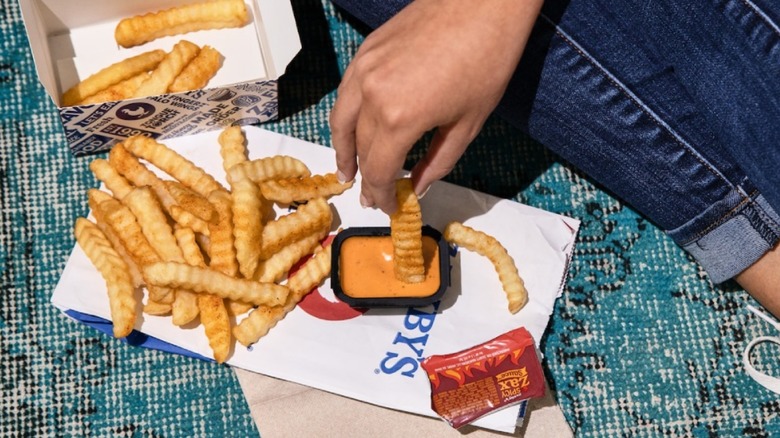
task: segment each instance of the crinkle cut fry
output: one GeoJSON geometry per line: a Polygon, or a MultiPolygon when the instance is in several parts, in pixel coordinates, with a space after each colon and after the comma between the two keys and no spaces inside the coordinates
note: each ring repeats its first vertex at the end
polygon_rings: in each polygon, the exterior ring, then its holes
{"type": "MultiPolygon", "coordinates": [[[[141,226],[142,231],[152,247],[164,261],[184,262],[183,255],[162,207],[155,194],[148,186],[135,188],[123,199],[123,203],[128,206],[141,226]]],[[[194,320],[198,314],[197,297],[192,292],[185,289],[176,289],[174,293],[174,299],[172,306],[173,323],[178,326],[182,326],[194,320]]]]}
{"type": "Polygon", "coordinates": [[[115,30],[115,39],[120,46],[127,48],[142,44],[164,36],[171,36],[201,30],[240,27],[247,23],[249,19],[247,8],[243,0],[218,0],[175,7],[151,13],[127,18],[120,21],[115,30]]]}
{"type": "Polygon", "coordinates": [[[146,81],[150,76],[150,72],[143,72],[124,80],[100,91],[86,98],[78,103],[80,105],[88,105],[100,103],[118,101],[132,98],[142,83],[146,81]]]}
{"type": "Polygon", "coordinates": [[[206,45],[200,51],[196,57],[189,62],[174,80],[167,90],[171,93],[176,93],[194,90],[204,88],[212,77],[216,74],[219,69],[221,64],[222,56],[217,50],[210,46],[206,45]]]}
{"type": "Polygon", "coordinates": [[[165,180],[164,184],[168,192],[179,207],[191,213],[206,222],[212,222],[216,219],[214,206],[209,202],[207,198],[199,194],[178,181],[172,180],[165,180]]]}
{"type": "Polygon", "coordinates": [[[323,227],[329,227],[332,222],[332,212],[329,205],[324,198],[316,198],[302,205],[294,212],[281,217],[274,221],[268,223],[263,229],[262,240],[261,259],[267,259],[287,245],[298,240],[314,231],[323,227]]]}
{"type": "Polygon", "coordinates": [[[236,172],[244,175],[254,182],[259,184],[265,181],[282,178],[286,178],[309,177],[311,173],[307,166],[301,161],[294,157],[281,155],[245,161],[234,165],[237,169],[231,168],[228,174],[228,182],[231,178],[231,173],[236,172]]]}
{"type": "MultiPolygon", "coordinates": [[[[239,272],[239,266],[234,245],[233,226],[232,203],[231,195],[221,191],[215,191],[209,196],[209,200],[216,209],[218,221],[209,225],[211,234],[209,247],[210,267],[225,274],[235,277],[239,272]]],[[[224,304],[229,314],[236,315],[245,313],[252,308],[251,304],[244,303],[231,300],[227,300],[224,304]]]]}
{"type": "MultiPolygon", "coordinates": [[[[244,134],[239,126],[232,126],[224,129],[217,139],[220,146],[220,152],[223,162],[223,168],[228,175],[231,168],[240,163],[248,162],[248,152],[246,148],[246,139],[244,134]]],[[[246,175],[246,171],[242,172],[246,175]]]]}
{"type": "Polygon", "coordinates": [[[136,156],[144,159],[202,196],[207,198],[213,190],[226,190],[212,176],[189,160],[165,145],[145,136],[137,135],[125,140],[124,145],[127,150],[136,156]]]}
{"type": "Polygon", "coordinates": [[[173,219],[179,224],[192,228],[201,234],[208,235],[209,232],[207,223],[193,214],[176,205],[176,201],[169,192],[164,182],[156,175],[142,164],[135,155],[131,153],[124,147],[126,143],[122,142],[114,146],[109,153],[109,164],[120,174],[126,178],[136,187],[146,186],[150,186],[158,197],[163,206],[173,219]]]}
{"type": "Polygon", "coordinates": [[[263,200],[261,196],[259,187],[244,174],[241,167],[234,166],[229,174],[231,187],[233,224],[234,243],[236,250],[236,256],[241,274],[246,278],[251,278],[257,268],[261,255],[263,232],[263,200]]]}
{"type": "Polygon", "coordinates": [[[153,50],[123,60],[113,64],[88,77],[65,92],[62,97],[62,106],[72,106],[77,104],[81,101],[92,96],[109,87],[137,75],[154,69],[162,60],[166,54],[164,50],[153,50]]]}
{"type": "Polygon", "coordinates": [[[297,271],[290,278],[287,284],[290,289],[290,293],[284,306],[271,307],[267,306],[260,306],[253,311],[233,329],[233,334],[242,345],[249,346],[264,336],[297,305],[303,297],[324,280],[330,273],[332,251],[330,243],[311,258],[297,271]]]}
{"type": "Polygon", "coordinates": [[[160,257],[143,234],[141,227],[130,209],[112,197],[97,204],[100,214],[95,216],[103,217],[108,225],[119,238],[123,246],[141,272],[152,300],[165,304],[172,303],[174,298],[173,290],[165,287],[158,287],[150,283],[143,273],[143,266],[161,261],[160,257]]]}
{"type": "Polygon", "coordinates": [[[169,87],[185,67],[188,64],[198,55],[200,49],[197,45],[185,40],[181,40],[173,47],[172,51],[168,53],[149,76],[149,77],[140,84],[134,93],[134,97],[142,97],[158,95],[166,93],[169,87]]]}
{"type": "MultiPolygon", "coordinates": [[[[221,297],[212,294],[200,293],[197,297],[197,304],[200,314],[200,318],[215,359],[218,363],[223,363],[229,355],[231,346],[230,341],[231,325],[224,301],[221,297]]],[[[191,229],[183,227],[176,227],[174,233],[186,261],[190,265],[205,268],[206,264],[200,249],[195,239],[195,234],[191,229]]]]}
{"type": "Polygon", "coordinates": [[[393,258],[394,273],[398,280],[408,283],[418,283],[425,280],[425,268],[422,243],[422,216],[420,206],[410,178],[403,178],[396,181],[398,208],[390,217],[391,236],[394,251],[393,258]]]}
{"type": "Polygon", "coordinates": [[[266,260],[260,263],[254,277],[261,282],[276,282],[281,281],[294,265],[304,257],[312,253],[314,249],[318,247],[320,241],[328,234],[330,224],[301,239],[286,246],[266,260]]]}
{"type": "Polygon", "coordinates": [[[113,333],[115,337],[120,338],[128,336],[133,330],[136,318],[136,308],[137,300],[135,294],[135,290],[128,267],[100,229],[96,225],[84,218],[77,218],[74,229],[75,236],[79,245],[104,279],[106,284],[113,327],[113,333]]]}
{"type": "Polygon", "coordinates": [[[503,246],[492,236],[457,222],[451,222],[445,228],[444,237],[447,241],[486,257],[492,262],[501,282],[508,300],[509,311],[514,314],[523,308],[528,303],[528,293],[518,272],[514,261],[503,246]]]}
{"type": "Polygon", "coordinates": [[[207,293],[219,296],[223,298],[250,303],[256,305],[268,305],[273,306],[282,305],[289,294],[288,287],[271,283],[261,283],[251,280],[235,278],[212,269],[192,266],[186,264],[171,262],[160,262],[144,266],[143,273],[148,283],[159,286],[189,289],[201,293],[207,293]]]}
{"type": "Polygon", "coordinates": [[[140,270],[131,256],[127,251],[119,238],[108,224],[98,204],[106,199],[115,199],[110,195],[98,189],[89,189],[87,192],[88,202],[92,215],[95,217],[98,228],[103,232],[113,247],[128,266],[134,287],[139,288],[145,284],[140,273],[140,270]]]}
{"type": "Polygon", "coordinates": [[[133,188],[131,184],[111,166],[107,160],[103,159],[95,159],[90,163],[89,168],[98,180],[102,182],[112,193],[119,200],[123,199],[133,188]]]}
{"type": "Polygon", "coordinates": [[[314,198],[321,197],[326,198],[340,194],[353,186],[354,180],[346,183],[342,183],[338,181],[336,174],[332,173],[322,175],[313,175],[308,177],[294,178],[271,179],[260,184],[261,191],[265,199],[283,204],[289,204],[295,201],[306,201],[314,198]]]}

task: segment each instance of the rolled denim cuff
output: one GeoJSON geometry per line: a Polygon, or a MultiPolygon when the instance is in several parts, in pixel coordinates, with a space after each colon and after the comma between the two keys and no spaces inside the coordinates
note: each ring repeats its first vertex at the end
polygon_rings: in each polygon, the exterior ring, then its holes
{"type": "Polygon", "coordinates": [[[679,245],[693,256],[705,269],[714,283],[721,283],[734,277],[750,266],[780,242],[780,216],[765,199],[748,181],[733,190],[723,199],[692,220],[678,228],[667,232],[679,245]]]}

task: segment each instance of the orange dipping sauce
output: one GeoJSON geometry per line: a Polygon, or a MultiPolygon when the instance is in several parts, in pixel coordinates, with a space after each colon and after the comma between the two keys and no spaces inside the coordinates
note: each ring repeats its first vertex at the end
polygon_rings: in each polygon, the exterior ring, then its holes
{"type": "Polygon", "coordinates": [[[344,294],[354,298],[376,298],[391,297],[395,298],[414,297],[427,297],[435,294],[441,286],[439,245],[436,240],[429,236],[424,235],[422,240],[426,275],[424,281],[419,283],[405,283],[397,279],[394,274],[393,261],[393,244],[390,236],[351,236],[343,241],[339,256],[340,284],[344,294]]]}

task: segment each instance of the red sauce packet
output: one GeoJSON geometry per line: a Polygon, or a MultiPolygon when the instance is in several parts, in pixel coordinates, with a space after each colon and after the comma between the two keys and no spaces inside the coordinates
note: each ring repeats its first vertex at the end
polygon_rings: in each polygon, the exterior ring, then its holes
{"type": "Polygon", "coordinates": [[[446,355],[434,355],[427,358],[421,364],[427,373],[431,384],[432,409],[453,427],[458,428],[494,411],[525,400],[542,396],[545,391],[545,381],[532,336],[525,328],[521,327],[499,336],[487,342],[459,352],[446,355]]]}

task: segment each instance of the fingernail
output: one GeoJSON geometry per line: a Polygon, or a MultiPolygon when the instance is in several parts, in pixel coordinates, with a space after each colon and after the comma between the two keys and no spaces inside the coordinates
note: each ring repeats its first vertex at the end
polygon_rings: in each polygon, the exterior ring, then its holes
{"type": "Polygon", "coordinates": [[[343,184],[347,182],[347,179],[344,173],[340,170],[338,170],[336,174],[338,182],[342,184],[343,184]]]}
{"type": "Polygon", "coordinates": [[[360,196],[360,203],[363,208],[367,208],[371,207],[371,206],[366,197],[362,194],[360,196]]]}
{"type": "Polygon", "coordinates": [[[422,199],[428,192],[429,191],[431,186],[430,185],[424,189],[423,192],[418,195],[418,199],[422,199]]]}

